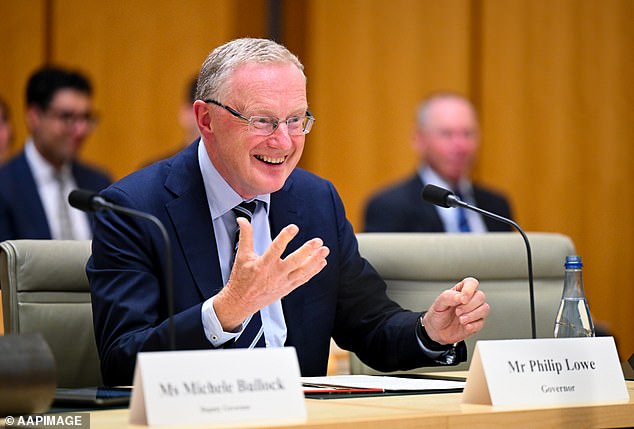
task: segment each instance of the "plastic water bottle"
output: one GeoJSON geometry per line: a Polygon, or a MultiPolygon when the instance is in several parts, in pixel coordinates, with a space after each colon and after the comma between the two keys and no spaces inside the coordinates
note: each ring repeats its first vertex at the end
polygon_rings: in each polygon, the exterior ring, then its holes
{"type": "Polygon", "coordinates": [[[554,331],[554,337],[558,338],[577,337],[593,337],[595,334],[593,322],[590,313],[583,286],[582,269],[581,256],[566,256],[564,288],[558,312],[556,317],[554,331]]]}

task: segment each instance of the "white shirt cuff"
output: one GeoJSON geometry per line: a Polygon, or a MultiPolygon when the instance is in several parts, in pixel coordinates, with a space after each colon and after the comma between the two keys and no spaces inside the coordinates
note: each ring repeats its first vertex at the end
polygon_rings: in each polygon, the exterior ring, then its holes
{"type": "Polygon", "coordinates": [[[218,348],[227,342],[232,340],[239,336],[244,328],[244,322],[240,328],[233,332],[227,332],[223,330],[222,326],[217,317],[213,304],[215,296],[205,301],[202,306],[201,315],[204,332],[206,337],[214,347],[218,348]]]}

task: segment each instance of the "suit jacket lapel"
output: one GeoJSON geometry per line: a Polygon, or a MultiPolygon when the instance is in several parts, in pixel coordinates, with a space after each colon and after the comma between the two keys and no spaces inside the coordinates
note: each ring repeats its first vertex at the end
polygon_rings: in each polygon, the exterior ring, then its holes
{"type": "Polygon", "coordinates": [[[25,197],[20,199],[18,194],[17,203],[23,208],[15,210],[17,212],[28,213],[32,222],[28,232],[29,236],[41,238],[51,238],[51,234],[44,208],[40,198],[36,183],[27,161],[24,150],[17,159],[15,171],[16,172],[15,183],[19,184],[17,188],[22,192],[25,197]]]}
{"type": "Polygon", "coordinates": [[[276,237],[284,227],[292,223],[300,226],[299,234],[289,244],[284,256],[298,248],[305,242],[306,232],[301,228],[300,221],[303,217],[302,209],[305,206],[303,202],[304,196],[296,193],[293,187],[293,179],[291,175],[287,180],[281,190],[271,194],[271,206],[269,212],[269,218],[272,240],[276,237]]]}
{"type": "MultiPolygon", "coordinates": [[[[85,189],[97,191],[99,190],[87,174],[79,168],[77,162],[73,160],[71,167],[72,175],[79,189],[85,189]]],[[[94,224],[95,212],[84,212],[84,214],[88,219],[91,230],[93,230],[94,224]]]]}
{"type": "MultiPolygon", "coordinates": [[[[271,195],[271,205],[269,215],[269,219],[272,239],[274,239],[284,227],[292,223],[299,226],[299,230],[298,234],[289,244],[283,256],[284,257],[298,248],[306,241],[306,232],[301,225],[301,221],[304,217],[303,210],[305,206],[303,202],[305,197],[296,191],[293,186],[293,178],[291,174],[281,190],[276,192],[271,195]]],[[[302,292],[302,286],[301,286],[282,299],[283,312],[287,327],[287,344],[290,340],[296,346],[303,344],[305,331],[302,326],[303,322],[304,296],[302,292]]]]}
{"type": "Polygon", "coordinates": [[[174,199],[165,205],[168,212],[179,242],[171,245],[179,245],[198,288],[205,300],[218,292],[223,286],[221,273],[213,226],[197,158],[197,142],[173,160],[165,182],[165,187],[175,195],[174,199]]]}
{"type": "Polygon", "coordinates": [[[412,201],[421,201],[417,206],[419,209],[419,214],[418,219],[429,219],[429,232],[444,232],[444,226],[437,209],[434,205],[423,200],[421,195],[425,184],[424,184],[421,179],[417,172],[412,180],[410,188],[412,201]]]}

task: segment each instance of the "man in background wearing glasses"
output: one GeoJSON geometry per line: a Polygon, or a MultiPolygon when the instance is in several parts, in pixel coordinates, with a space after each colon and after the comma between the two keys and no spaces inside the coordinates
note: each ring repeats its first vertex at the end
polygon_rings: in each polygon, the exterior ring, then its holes
{"type": "MultiPolygon", "coordinates": [[[[298,58],[276,42],[260,39],[237,39],[215,49],[206,59],[199,75],[194,109],[201,138],[173,157],[132,174],[102,192],[102,196],[115,203],[153,214],[163,222],[172,242],[175,344],[177,349],[203,349],[295,346],[303,376],[326,375],[331,336],[341,347],[356,352],[368,365],[383,371],[408,369],[428,365],[450,365],[466,359],[463,339],[481,329],[489,309],[476,279],[468,278],[441,294],[424,313],[404,310],[385,296],[385,284],[373,268],[360,256],[351,224],[346,220],[343,204],[331,183],[296,167],[302,153],[306,136],[316,121],[308,107],[304,69],[298,58]]],[[[137,352],[169,349],[168,292],[162,275],[164,242],[153,224],[111,212],[97,213],[92,256],[87,265],[92,297],[94,323],[104,382],[110,385],[131,385],[137,352]]]]}
{"type": "Polygon", "coordinates": [[[44,67],[31,74],[26,89],[26,121],[30,135],[25,144],[24,149],[0,169],[0,241],[11,239],[89,239],[93,236],[89,220],[85,213],[69,208],[67,196],[72,189],[79,187],[98,191],[112,183],[107,174],[79,162],[75,158],[84,141],[94,128],[95,120],[92,111],[92,88],[88,79],[79,73],[55,67],[44,67]]]}

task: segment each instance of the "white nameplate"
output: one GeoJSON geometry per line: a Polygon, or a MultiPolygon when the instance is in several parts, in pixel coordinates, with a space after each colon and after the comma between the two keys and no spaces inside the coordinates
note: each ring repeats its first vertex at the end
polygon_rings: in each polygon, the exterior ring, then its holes
{"type": "Polygon", "coordinates": [[[249,422],[293,423],[306,421],[305,403],[296,353],[294,347],[273,348],[181,351],[161,352],[144,352],[138,354],[134,377],[134,384],[130,407],[130,423],[146,425],[172,425],[203,424],[210,426],[225,424],[243,424],[249,422]]]}
{"type": "Polygon", "coordinates": [[[463,395],[463,402],[508,407],[533,407],[552,404],[585,404],[627,402],[629,398],[613,337],[594,337],[588,338],[537,339],[516,340],[477,341],[463,395]]]}

